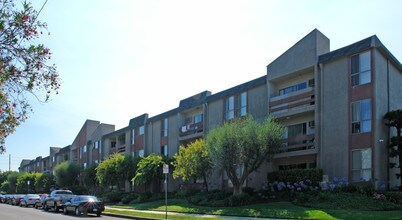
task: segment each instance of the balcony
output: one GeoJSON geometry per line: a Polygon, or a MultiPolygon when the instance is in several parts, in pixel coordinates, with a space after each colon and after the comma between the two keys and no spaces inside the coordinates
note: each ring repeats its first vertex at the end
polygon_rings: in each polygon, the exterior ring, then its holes
{"type": "Polygon", "coordinates": [[[301,113],[312,111],[314,111],[315,107],[315,95],[314,90],[311,86],[309,88],[301,90],[300,91],[283,95],[274,97],[271,98],[269,104],[269,111],[271,115],[278,118],[301,113]]]}
{"type": "Polygon", "coordinates": [[[117,148],[116,152],[119,153],[124,153],[125,151],[125,145],[122,145],[118,147],[117,148]]]}
{"type": "Polygon", "coordinates": [[[315,154],[318,152],[315,146],[315,134],[310,134],[308,135],[301,135],[282,140],[284,141],[284,142],[279,150],[279,154],[278,152],[275,156],[275,158],[277,158],[295,156],[306,155],[311,154],[315,154]]]}
{"type": "Polygon", "coordinates": [[[182,140],[189,139],[202,136],[203,134],[203,122],[199,122],[197,123],[189,124],[181,126],[179,134],[179,138],[180,142],[182,140]]]}

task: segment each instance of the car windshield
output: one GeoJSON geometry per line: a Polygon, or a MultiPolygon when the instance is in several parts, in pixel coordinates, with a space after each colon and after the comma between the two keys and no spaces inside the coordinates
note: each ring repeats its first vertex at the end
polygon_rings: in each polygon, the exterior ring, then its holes
{"type": "Polygon", "coordinates": [[[94,202],[98,202],[99,200],[94,196],[81,196],[79,200],[81,201],[94,202]]]}
{"type": "Polygon", "coordinates": [[[73,193],[70,191],[59,191],[54,194],[68,194],[72,195],[73,193]]]}
{"type": "Polygon", "coordinates": [[[40,198],[39,195],[27,195],[28,198],[39,199],[40,198]]]}

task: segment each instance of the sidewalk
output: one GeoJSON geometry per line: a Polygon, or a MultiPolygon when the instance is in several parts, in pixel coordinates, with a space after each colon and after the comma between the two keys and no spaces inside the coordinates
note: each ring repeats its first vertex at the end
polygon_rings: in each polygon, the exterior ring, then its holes
{"type": "MultiPolygon", "coordinates": [[[[244,220],[256,220],[254,219],[263,220],[284,220],[282,219],[263,218],[243,217],[229,216],[217,215],[201,214],[183,213],[171,212],[167,212],[168,219],[170,219],[169,216],[193,216],[208,219],[223,219],[244,220]]],[[[124,218],[129,219],[142,219],[146,220],[153,219],[166,219],[164,218],[151,218],[123,215],[105,212],[101,214],[105,215],[124,218]]],[[[165,212],[159,211],[154,211],[138,210],[128,209],[114,208],[106,206],[106,209],[113,210],[128,211],[158,214],[165,215],[165,212]]]]}

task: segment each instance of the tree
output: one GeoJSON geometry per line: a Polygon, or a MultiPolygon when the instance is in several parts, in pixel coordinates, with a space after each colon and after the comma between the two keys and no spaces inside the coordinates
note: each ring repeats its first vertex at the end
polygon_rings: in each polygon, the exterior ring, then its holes
{"type": "Polygon", "coordinates": [[[7,178],[9,190],[9,193],[16,193],[16,188],[17,180],[20,175],[21,175],[23,174],[15,171],[12,171],[12,172],[8,174],[7,178]]]}
{"type": "Polygon", "coordinates": [[[33,8],[31,3],[23,2],[22,9],[18,9],[12,0],[0,0],[0,152],[5,152],[5,138],[15,131],[16,127],[26,120],[28,116],[28,112],[32,111],[28,101],[30,94],[41,102],[48,102],[52,93],[57,93],[60,86],[60,80],[55,65],[51,65],[47,64],[51,57],[51,53],[49,49],[42,44],[36,44],[40,36],[46,31],[47,27],[46,23],[37,20],[39,13],[33,8]]]}
{"type": "Polygon", "coordinates": [[[16,192],[19,193],[28,193],[35,192],[35,182],[38,175],[41,175],[38,173],[23,173],[19,176],[18,176],[16,184],[16,192]]]}
{"type": "Polygon", "coordinates": [[[80,167],[74,163],[69,161],[65,161],[65,162],[59,164],[55,166],[54,170],[55,176],[56,185],[59,187],[72,187],[78,185],[78,179],[80,172],[80,167]]]}
{"type": "Polygon", "coordinates": [[[388,145],[389,153],[389,157],[394,158],[398,158],[398,164],[396,163],[390,163],[390,168],[399,168],[399,173],[396,174],[397,178],[400,179],[400,189],[402,190],[402,157],[402,110],[395,110],[393,111],[387,112],[384,117],[387,126],[395,128],[396,134],[396,136],[391,137],[390,142],[388,145]]]}
{"type": "Polygon", "coordinates": [[[40,173],[40,174],[36,176],[35,183],[35,188],[36,192],[50,192],[51,188],[55,186],[55,180],[53,175],[48,173],[40,173]]]}
{"type": "MultiPolygon", "coordinates": [[[[151,154],[146,157],[143,158],[139,161],[137,171],[133,179],[131,180],[137,185],[147,185],[157,183],[161,182],[160,181],[163,177],[163,172],[162,168],[165,163],[161,155],[151,154]]],[[[152,187],[152,191],[153,189],[155,187],[152,187]]]]}
{"type": "Polygon", "coordinates": [[[98,165],[94,163],[90,165],[82,171],[83,177],[83,182],[84,186],[88,189],[91,194],[94,194],[97,188],[98,184],[96,179],[96,175],[97,171],[96,169],[98,165]]]}
{"type": "Polygon", "coordinates": [[[250,174],[258,169],[264,161],[268,160],[276,153],[280,146],[283,135],[283,127],[272,118],[268,117],[262,124],[254,120],[252,116],[246,116],[248,117],[233,120],[225,123],[219,127],[213,129],[207,134],[206,139],[207,148],[212,162],[215,167],[222,168],[227,174],[233,185],[234,190],[233,194],[237,194],[242,193],[242,186],[249,175],[250,174]]]}
{"type": "Polygon", "coordinates": [[[131,180],[135,175],[136,172],[138,168],[138,162],[143,158],[139,156],[135,156],[127,154],[126,154],[123,161],[121,168],[121,172],[124,180],[127,181],[131,181],[131,180]]]}
{"type": "Polygon", "coordinates": [[[111,186],[118,185],[123,182],[122,181],[122,169],[121,169],[125,156],[122,154],[112,154],[107,158],[99,164],[96,170],[96,178],[99,183],[103,186],[111,186]]]}
{"type": "Polygon", "coordinates": [[[186,147],[180,146],[178,153],[173,156],[175,160],[172,164],[175,168],[173,172],[173,177],[176,178],[181,177],[185,181],[194,178],[202,177],[204,181],[204,185],[207,192],[208,188],[207,178],[208,174],[212,167],[212,165],[205,144],[205,140],[197,140],[193,142],[186,147]]]}

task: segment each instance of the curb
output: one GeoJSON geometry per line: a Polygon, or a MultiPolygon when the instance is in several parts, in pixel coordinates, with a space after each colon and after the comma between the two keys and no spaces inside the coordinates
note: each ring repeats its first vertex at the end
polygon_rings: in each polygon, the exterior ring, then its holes
{"type": "Polygon", "coordinates": [[[139,217],[133,216],[120,214],[116,214],[107,212],[102,212],[102,215],[104,215],[108,216],[121,218],[128,219],[145,220],[160,220],[158,219],[153,218],[139,217]]]}

